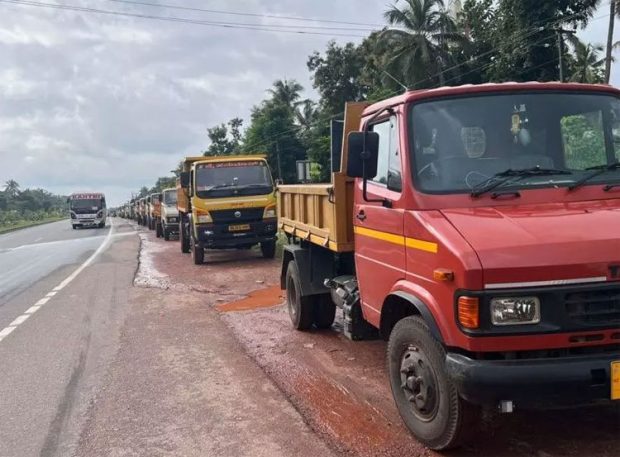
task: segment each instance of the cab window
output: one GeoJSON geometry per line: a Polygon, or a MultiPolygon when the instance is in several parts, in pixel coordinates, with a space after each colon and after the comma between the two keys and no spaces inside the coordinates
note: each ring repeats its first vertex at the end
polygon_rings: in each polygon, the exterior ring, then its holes
{"type": "Polygon", "coordinates": [[[374,124],[371,129],[379,135],[379,147],[377,175],[371,180],[378,184],[385,185],[389,190],[402,191],[402,175],[400,151],[398,140],[398,132],[397,128],[396,117],[393,116],[387,120],[374,124]]]}

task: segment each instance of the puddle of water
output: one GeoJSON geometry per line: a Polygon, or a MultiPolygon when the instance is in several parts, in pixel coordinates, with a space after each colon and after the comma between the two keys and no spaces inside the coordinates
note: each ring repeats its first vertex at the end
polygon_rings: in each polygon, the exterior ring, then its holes
{"type": "Polygon", "coordinates": [[[215,307],[222,312],[226,312],[245,311],[272,307],[281,304],[283,299],[283,293],[279,285],[275,285],[269,287],[251,292],[248,296],[242,299],[231,302],[218,305],[215,307]]]}

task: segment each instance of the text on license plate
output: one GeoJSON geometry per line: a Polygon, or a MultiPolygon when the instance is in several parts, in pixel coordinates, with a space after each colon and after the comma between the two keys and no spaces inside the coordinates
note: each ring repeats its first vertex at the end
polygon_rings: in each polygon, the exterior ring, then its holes
{"type": "Polygon", "coordinates": [[[611,400],[620,400],[620,361],[611,362],[611,400]]]}
{"type": "Polygon", "coordinates": [[[250,225],[248,224],[239,224],[237,225],[230,225],[229,227],[229,231],[233,232],[244,231],[250,230],[250,225]]]}

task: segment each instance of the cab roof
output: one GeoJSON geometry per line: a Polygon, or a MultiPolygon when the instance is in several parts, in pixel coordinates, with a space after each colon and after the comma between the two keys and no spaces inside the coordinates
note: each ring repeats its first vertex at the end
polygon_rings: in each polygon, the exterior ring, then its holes
{"type": "Polygon", "coordinates": [[[507,82],[503,83],[468,84],[459,86],[446,86],[437,88],[414,90],[410,90],[400,95],[380,101],[368,106],[364,111],[363,116],[366,117],[382,109],[393,107],[403,104],[420,100],[453,96],[472,95],[480,93],[501,92],[530,91],[556,91],[579,92],[593,92],[614,94],[620,96],[620,90],[610,85],[594,84],[568,83],[552,82],[507,82]]]}

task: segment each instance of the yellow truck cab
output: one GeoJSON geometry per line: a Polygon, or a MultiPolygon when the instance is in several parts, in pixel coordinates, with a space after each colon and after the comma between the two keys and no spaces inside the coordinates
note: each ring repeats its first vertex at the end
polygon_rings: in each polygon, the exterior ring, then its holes
{"type": "Polygon", "coordinates": [[[234,155],[236,156],[188,158],[184,161],[184,170],[179,177],[178,204],[180,221],[180,233],[182,252],[191,252],[195,264],[203,264],[205,249],[249,249],[259,244],[264,258],[273,258],[275,254],[277,226],[275,187],[265,155],[234,155]]]}

